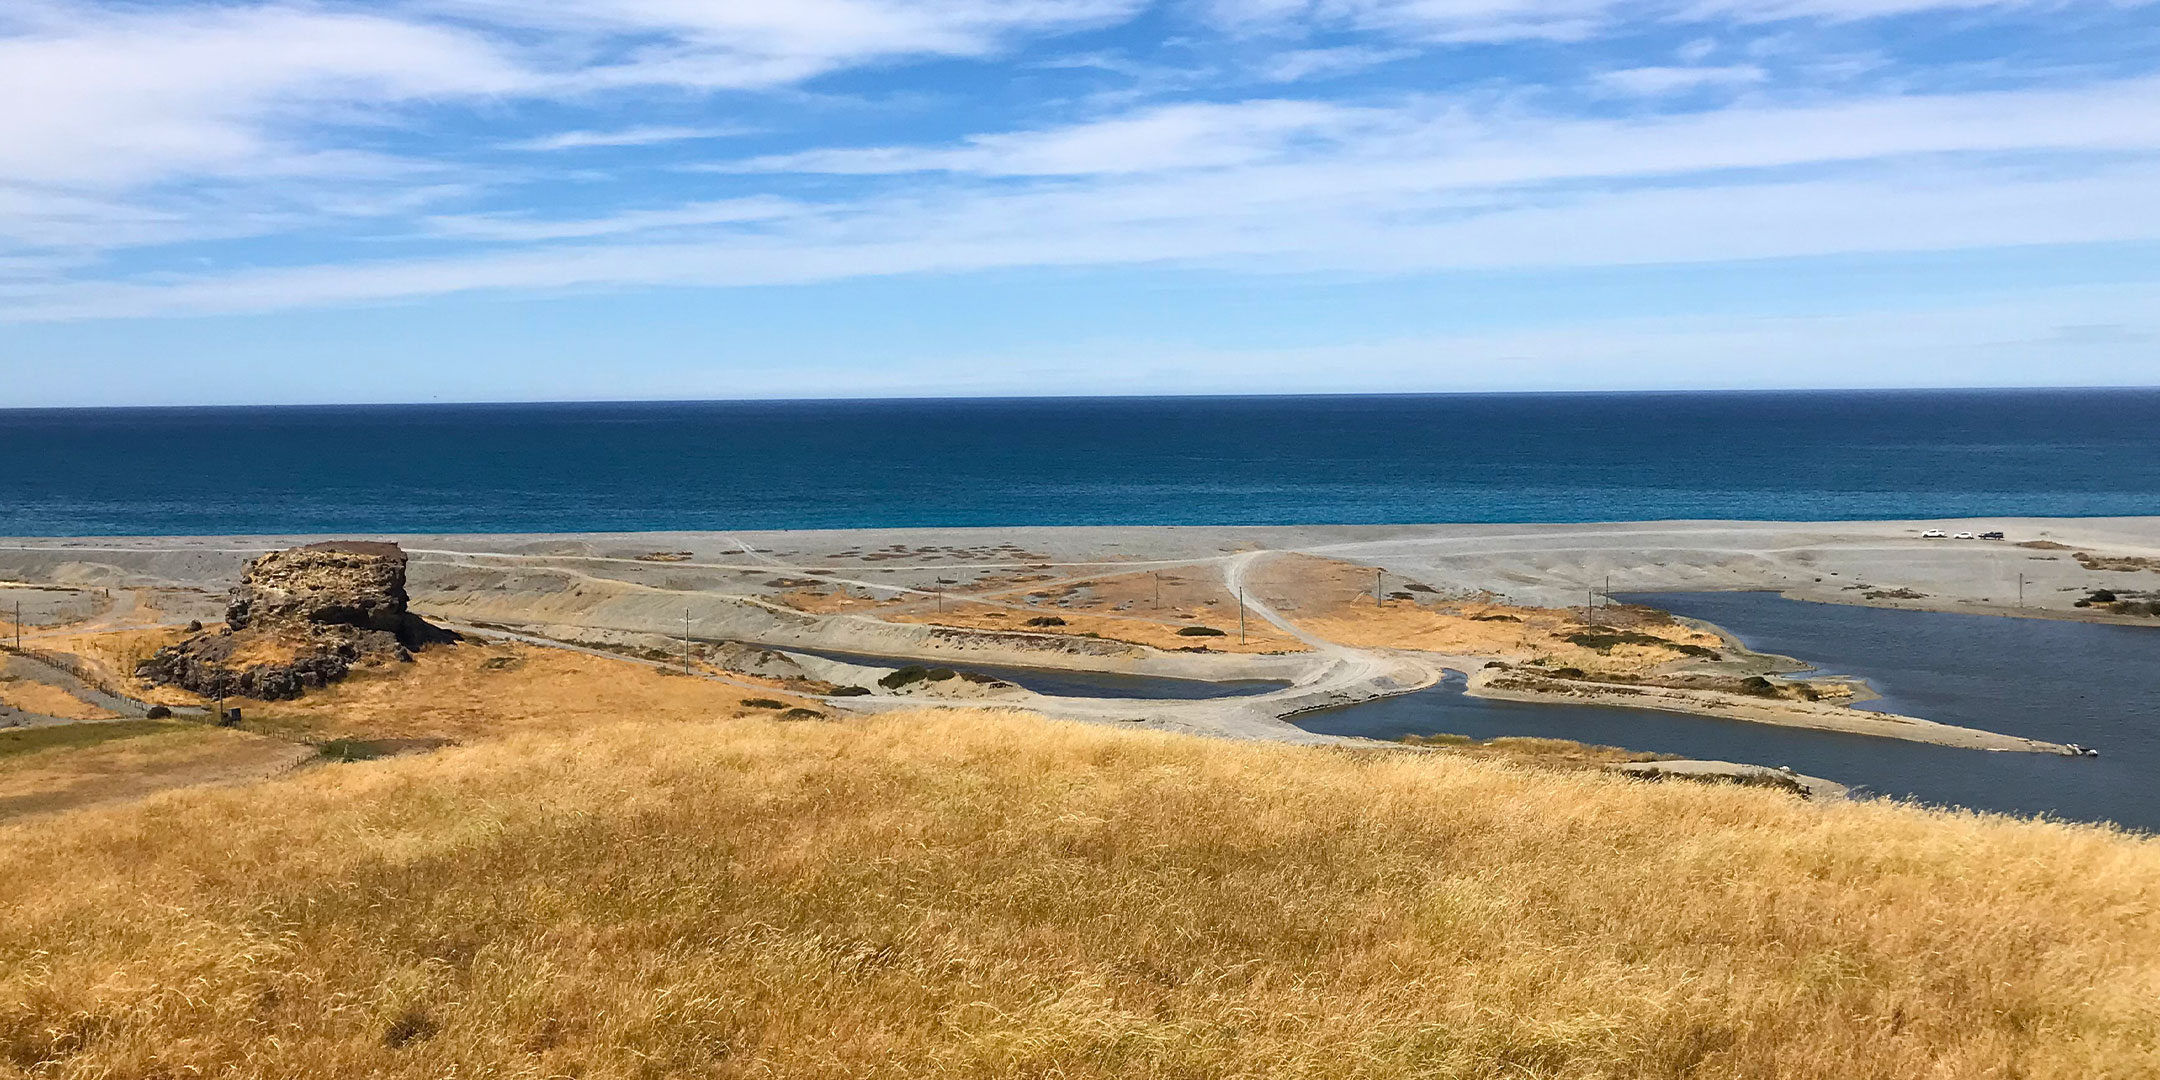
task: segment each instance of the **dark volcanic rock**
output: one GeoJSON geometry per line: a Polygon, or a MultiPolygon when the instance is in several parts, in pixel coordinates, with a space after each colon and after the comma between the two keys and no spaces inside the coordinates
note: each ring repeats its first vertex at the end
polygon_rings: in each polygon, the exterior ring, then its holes
{"type": "Polygon", "coordinates": [[[406,556],[394,543],[332,542],[270,553],[254,562],[230,599],[225,630],[201,634],[159,652],[139,667],[136,675],[157,684],[177,686],[206,697],[244,697],[262,700],[289,699],[343,678],[355,664],[411,660],[410,650],[457,639],[455,634],[432,626],[407,611],[406,556]]]}

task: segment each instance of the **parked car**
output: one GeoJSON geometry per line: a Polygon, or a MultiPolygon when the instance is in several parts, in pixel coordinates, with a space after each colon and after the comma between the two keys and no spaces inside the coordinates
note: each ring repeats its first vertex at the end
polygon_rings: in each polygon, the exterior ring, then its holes
{"type": "Polygon", "coordinates": [[[1949,536],[1943,530],[1935,529],[1929,529],[1920,534],[1922,539],[1943,539],[1949,536]]]}
{"type": "Polygon", "coordinates": [[[1952,539],[1959,540],[1977,540],[1978,536],[1971,532],[1960,532],[1953,535],[1952,539]]]}
{"type": "Polygon", "coordinates": [[[2006,539],[2005,533],[1998,531],[1980,532],[1979,539],[1983,540],[2002,541],[2006,539]]]}

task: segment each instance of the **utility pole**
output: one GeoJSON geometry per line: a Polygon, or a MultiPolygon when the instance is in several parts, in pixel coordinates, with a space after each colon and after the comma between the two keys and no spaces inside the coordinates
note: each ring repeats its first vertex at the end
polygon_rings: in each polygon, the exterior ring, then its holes
{"type": "Polygon", "coordinates": [[[691,673],[690,632],[691,611],[686,607],[683,618],[682,656],[685,675],[691,673]]]}
{"type": "Polygon", "coordinates": [[[1239,635],[1241,644],[1246,643],[1246,618],[1244,590],[1241,588],[1238,593],[1239,635]]]}
{"type": "Polygon", "coordinates": [[[1376,567],[1375,572],[1375,587],[1374,592],[1376,609],[1384,609],[1383,577],[1384,571],[1376,567]]]}
{"type": "Polygon", "coordinates": [[[1158,611],[1161,607],[1161,576],[1160,571],[1155,571],[1152,575],[1154,582],[1154,606],[1158,611]]]}
{"type": "Polygon", "coordinates": [[[18,599],[14,606],[14,651],[19,654],[22,648],[21,643],[22,627],[21,603],[18,599]]]}
{"type": "Polygon", "coordinates": [[[2025,589],[2026,579],[2024,573],[2018,574],[2018,607],[2022,610],[2025,606],[2025,589]]]}

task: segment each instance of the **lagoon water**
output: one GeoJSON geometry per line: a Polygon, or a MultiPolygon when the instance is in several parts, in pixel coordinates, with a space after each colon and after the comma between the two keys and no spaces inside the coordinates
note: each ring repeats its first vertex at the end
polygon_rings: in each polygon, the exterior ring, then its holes
{"type": "Polygon", "coordinates": [[[1591,521],[1697,518],[1812,520],[2000,515],[2091,516],[2153,513],[2160,489],[2160,390],[1384,396],[56,410],[0,410],[0,536],[703,530],[984,525],[1227,524],[1591,521]]]}
{"type": "Polygon", "coordinates": [[[1459,682],[1427,692],[1300,718],[1300,726],[1326,733],[1393,739],[1412,734],[1452,733],[1483,739],[1510,735],[1557,738],[1693,757],[1791,767],[1883,795],[1948,806],[2116,823],[2160,833],[2160,697],[2152,677],[2160,668],[2160,629],[1875,609],[1790,601],[1770,593],[1639,594],[1623,598],[1717,623],[1756,650],[1794,656],[1828,673],[1864,676],[1884,699],[1862,706],[2100,749],[2099,759],[1978,751],[1642,710],[1482,701],[1462,695],[1459,682]]]}

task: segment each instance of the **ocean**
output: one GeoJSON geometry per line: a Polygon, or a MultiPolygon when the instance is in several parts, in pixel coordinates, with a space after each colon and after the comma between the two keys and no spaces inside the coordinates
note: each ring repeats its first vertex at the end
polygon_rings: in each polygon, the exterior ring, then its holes
{"type": "Polygon", "coordinates": [[[48,536],[372,532],[532,532],[949,526],[1553,522],[1696,518],[1814,520],[1987,516],[2104,516],[2160,513],[2160,390],[2051,390],[645,403],[47,410],[0,410],[0,535],[48,536]]]}

